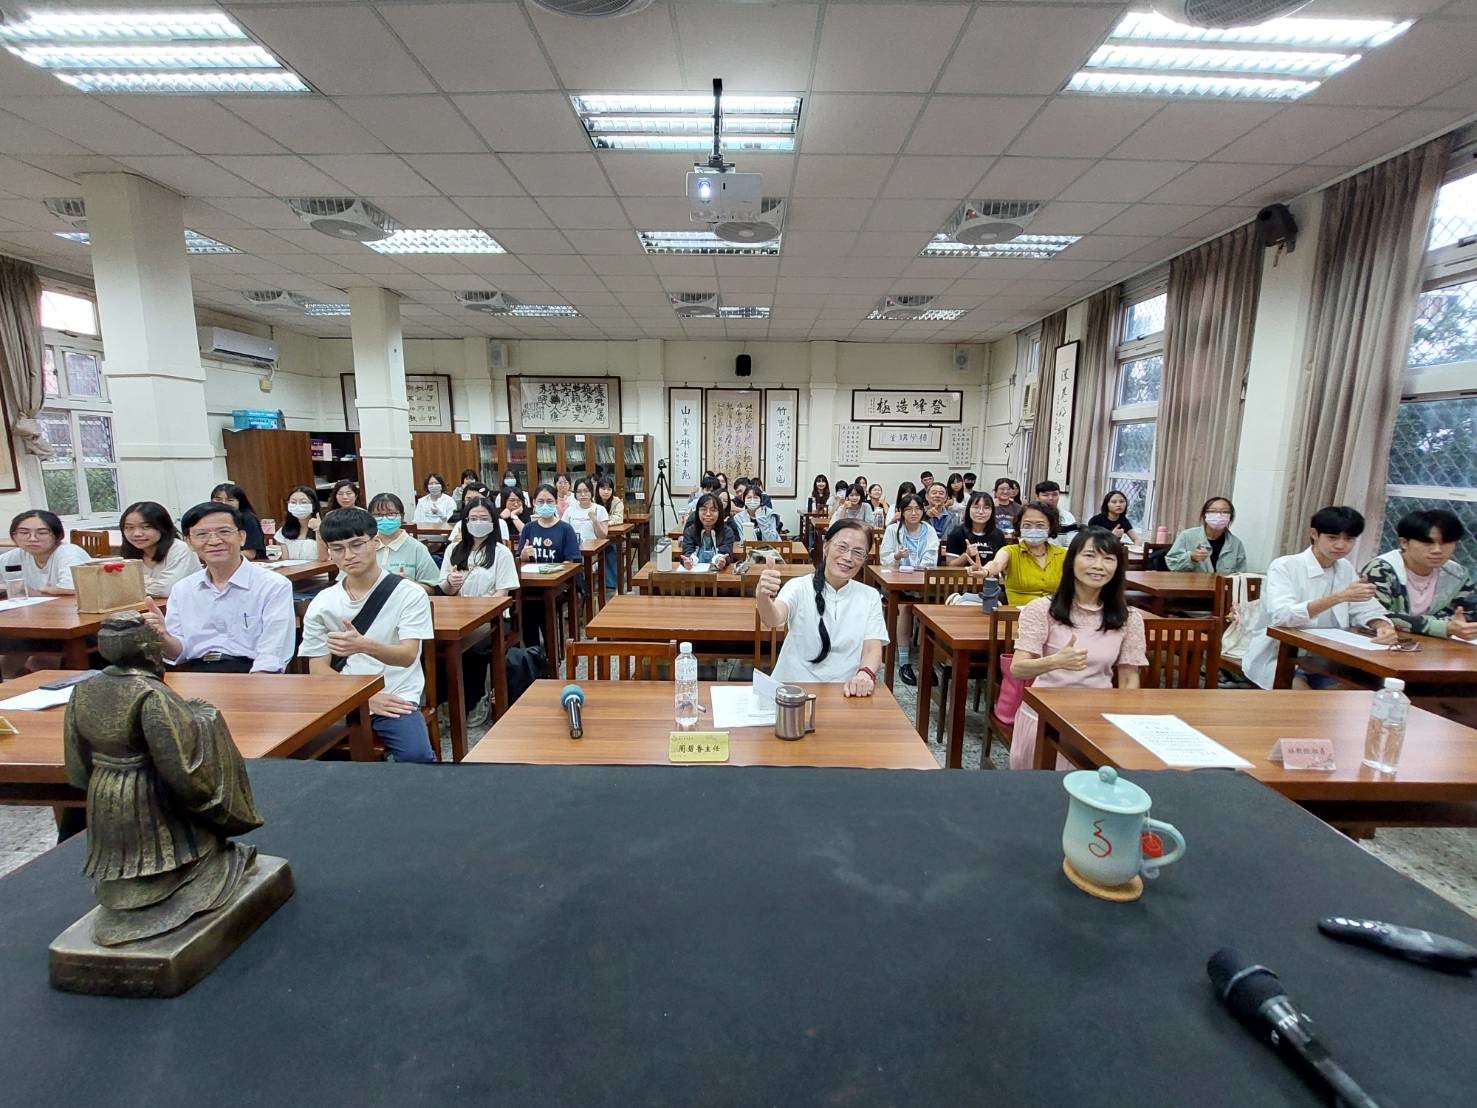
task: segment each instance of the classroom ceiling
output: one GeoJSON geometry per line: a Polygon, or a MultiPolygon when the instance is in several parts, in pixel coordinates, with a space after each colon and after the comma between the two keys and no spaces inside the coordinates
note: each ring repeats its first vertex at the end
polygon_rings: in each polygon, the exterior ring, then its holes
{"type": "MultiPolygon", "coordinates": [[[[1294,103],[1063,96],[1059,91],[1130,6],[1120,3],[902,3],[669,0],[622,19],[576,20],[514,2],[243,1],[218,5],[318,91],[308,96],[87,95],[0,50],[0,249],[70,273],[88,273],[87,247],[62,240],[41,198],[79,195],[79,173],[129,170],[186,195],[186,225],[242,251],[189,259],[199,303],[316,335],[347,336],[350,321],[248,306],[240,290],[280,288],[318,302],[344,301],[344,289],[369,283],[402,292],[406,337],[611,338],[977,342],[995,339],[1252,217],[1261,206],[1290,199],[1477,115],[1477,0],[1315,0],[1301,14],[1416,18],[1412,29],[1294,103]],[[736,154],[739,170],[763,172],[766,194],[787,198],[781,255],[774,257],[647,256],[635,231],[689,228],[683,175],[702,154],[593,150],[570,105],[569,93],[706,91],[717,76],[730,94],[782,92],[804,96],[795,153],[736,154]],[[508,254],[387,256],[307,229],[280,198],[303,195],[361,195],[410,228],[485,228],[508,254]],[[1030,233],[1083,236],[1050,260],[923,258],[917,254],[963,198],[1043,200],[1030,233]],[[466,289],[500,290],[524,302],[573,304],[579,318],[506,318],[473,313],[453,298],[466,289]],[[727,305],[769,306],[769,319],[681,320],[672,312],[670,293],[717,291],[727,305]],[[967,310],[954,322],[866,321],[879,296],[931,293],[934,307],[967,310]]],[[[13,9],[211,7],[154,0],[11,4],[13,9]]]]}

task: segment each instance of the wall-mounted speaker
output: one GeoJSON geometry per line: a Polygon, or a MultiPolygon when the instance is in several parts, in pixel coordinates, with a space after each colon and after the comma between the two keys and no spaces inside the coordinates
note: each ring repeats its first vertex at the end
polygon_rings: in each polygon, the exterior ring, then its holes
{"type": "Polygon", "coordinates": [[[1265,208],[1258,212],[1256,219],[1256,231],[1259,242],[1265,248],[1284,245],[1288,252],[1294,251],[1298,228],[1295,218],[1287,206],[1282,204],[1276,204],[1265,208]]]}
{"type": "Polygon", "coordinates": [[[752,360],[750,355],[746,354],[738,354],[735,360],[735,373],[737,377],[746,378],[751,376],[752,368],[752,360]]]}
{"type": "Polygon", "coordinates": [[[490,367],[494,370],[506,370],[509,365],[509,351],[507,343],[489,340],[489,359],[490,367]]]}

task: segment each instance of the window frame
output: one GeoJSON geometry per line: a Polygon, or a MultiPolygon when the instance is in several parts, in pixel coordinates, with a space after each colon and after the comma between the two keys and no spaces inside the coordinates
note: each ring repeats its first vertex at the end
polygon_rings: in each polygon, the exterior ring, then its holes
{"type": "Polygon", "coordinates": [[[1124,291],[1115,323],[1114,384],[1114,403],[1109,414],[1110,426],[1104,470],[1110,487],[1117,487],[1120,481],[1142,482],[1145,488],[1144,502],[1137,523],[1139,527],[1147,527],[1154,508],[1155,474],[1158,446],[1157,425],[1160,401],[1118,405],[1117,400],[1122,394],[1123,374],[1130,363],[1154,357],[1164,358],[1164,329],[1131,339],[1125,338],[1130,312],[1136,305],[1165,296],[1167,313],[1168,274],[1164,270],[1124,291]],[[1115,468],[1120,431],[1127,427],[1145,424],[1154,426],[1154,443],[1145,473],[1115,468]]]}
{"type": "MultiPolygon", "coordinates": [[[[56,514],[70,525],[93,520],[113,520],[122,509],[122,491],[118,471],[116,423],[107,383],[104,346],[101,337],[50,328],[42,328],[43,346],[51,352],[59,386],[58,394],[47,393],[40,415],[62,415],[69,421],[72,443],[72,457],[68,460],[38,459],[42,475],[41,496],[50,506],[45,484],[47,472],[72,471],[78,512],[56,514]],[[87,416],[97,416],[107,420],[113,455],[111,462],[84,461],[82,449],[81,420],[87,416]],[[74,393],[66,368],[66,353],[86,354],[97,358],[100,396],[74,393]],[[118,494],[118,507],[114,509],[93,508],[85,471],[97,469],[112,470],[118,494]]],[[[73,286],[46,282],[42,289],[83,297],[93,302],[96,314],[96,299],[91,293],[73,286]]]]}

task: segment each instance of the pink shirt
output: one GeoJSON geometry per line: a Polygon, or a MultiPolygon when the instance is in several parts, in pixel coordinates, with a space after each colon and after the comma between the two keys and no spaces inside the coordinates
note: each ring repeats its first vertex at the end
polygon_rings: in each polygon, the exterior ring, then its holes
{"type": "Polygon", "coordinates": [[[1440,575],[1439,571],[1423,575],[1418,575],[1409,571],[1407,566],[1406,580],[1409,614],[1414,615],[1424,615],[1429,612],[1434,602],[1440,575]]]}
{"type": "Polygon", "coordinates": [[[1077,647],[1088,652],[1088,667],[1079,671],[1055,670],[1037,677],[1033,684],[1040,687],[1074,687],[1107,688],[1112,686],[1114,666],[1122,665],[1145,666],[1147,662],[1145,636],[1142,614],[1134,608],[1129,608],[1127,623],[1117,630],[1105,631],[1100,628],[1101,610],[1073,604],[1073,627],[1058,623],[1050,617],[1051,598],[1039,598],[1028,603],[1021,609],[1015,649],[1041,657],[1062,650],[1075,635],[1077,647]]]}

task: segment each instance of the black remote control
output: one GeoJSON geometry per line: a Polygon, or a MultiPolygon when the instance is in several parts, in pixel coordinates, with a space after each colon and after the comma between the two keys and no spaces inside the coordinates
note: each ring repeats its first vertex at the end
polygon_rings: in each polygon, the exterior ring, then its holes
{"type": "Polygon", "coordinates": [[[1420,929],[1371,920],[1364,920],[1341,917],[1328,917],[1319,921],[1319,930],[1334,939],[1367,946],[1384,953],[1448,972],[1461,973],[1477,968],[1477,948],[1457,940],[1420,929]]]}

